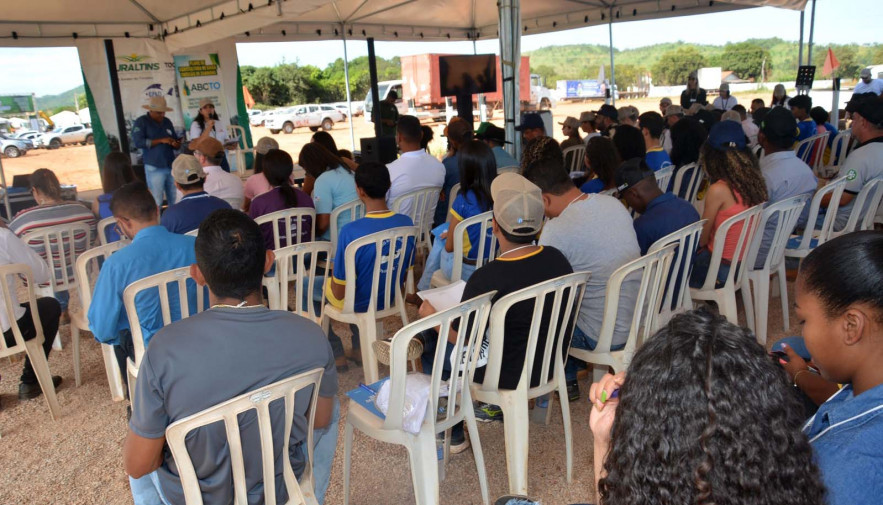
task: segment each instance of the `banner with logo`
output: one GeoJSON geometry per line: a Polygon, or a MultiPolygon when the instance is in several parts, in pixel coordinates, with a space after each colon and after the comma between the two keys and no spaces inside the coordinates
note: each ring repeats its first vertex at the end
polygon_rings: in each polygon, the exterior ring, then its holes
{"type": "Polygon", "coordinates": [[[186,55],[174,55],[174,62],[176,70],[178,87],[181,93],[181,102],[184,125],[189,132],[190,125],[199,113],[199,102],[207,97],[214,103],[216,111],[220,114],[227,109],[224,104],[224,88],[222,81],[220,60],[217,53],[186,55]]]}

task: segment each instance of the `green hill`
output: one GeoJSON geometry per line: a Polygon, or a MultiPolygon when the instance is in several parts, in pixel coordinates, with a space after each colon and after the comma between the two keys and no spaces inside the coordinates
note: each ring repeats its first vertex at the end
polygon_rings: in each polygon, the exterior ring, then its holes
{"type": "Polygon", "coordinates": [[[59,94],[36,97],[37,106],[40,110],[56,112],[58,110],[65,109],[74,110],[74,105],[77,98],[80,102],[80,107],[83,107],[85,102],[84,97],[85,93],[83,84],[59,94]]]}

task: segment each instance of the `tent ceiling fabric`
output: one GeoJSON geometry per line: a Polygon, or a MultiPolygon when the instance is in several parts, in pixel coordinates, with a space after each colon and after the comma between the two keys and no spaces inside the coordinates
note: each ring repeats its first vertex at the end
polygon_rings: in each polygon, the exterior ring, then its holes
{"type": "MultiPolygon", "coordinates": [[[[0,20],[0,46],[67,45],[75,33],[80,37],[163,37],[172,51],[231,37],[240,42],[341,39],[341,26],[346,26],[348,38],[373,37],[378,40],[398,40],[409,41],[493,39],[498,37],[498,14],[494,0],[283,0],[76,0],[33,0],[29,2],[11,2],[4,6],[4,20],[0,20]]],[[[611,11],[615,22],[620,22],[726,11],[754,7],[769,6],[802,11],[808,0],[524,0],[521,5],[522,35],[527,35],[609,23],[611,11]]]]}

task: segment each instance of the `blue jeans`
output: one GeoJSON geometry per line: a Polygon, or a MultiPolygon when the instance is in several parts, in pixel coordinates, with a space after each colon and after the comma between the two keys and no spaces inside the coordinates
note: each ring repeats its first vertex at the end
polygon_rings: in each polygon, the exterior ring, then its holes
{"type": "MultiPolygon", "coordinates": [[[[709,271],[712,254],[713,253],[704,247],[694,255],[693,269],[689,283],[689,287],[694,288],[701,288],[704,284],[709,271]]],[[[721,287],[726,282],[730,269],[730,265],[725,263],[722,259],[720,264],[716,281],[716,287],[721,287]]]]}
{"type": "Polygon", "coordinates": [[[66,311],[69,304],[69,300],[70,296],[69,291],[58,291],[54,293],[54,298],[59,302],[62,312],[66,311]]]}
{"type": "Polygon", "coordinates": [[[163,168],[147,164],[144,164],[146,183],[158,207],[162,207],[164,191],[169,206],[174,205],[176,198],[176,187],[173,179],[171,175],[171,168],[163,168]]]}
{"type": "MultiPolygon", "coordinates": [[[[571,346],[580,349],[593,351],[597,345],[597,341],[587,335],[576,325],[571,341],[571,346]]],[[[586,368],[586,363],[579,359],[571,356],[567,356],[565,366],[565,377],[567,381],[573,381],[577,380],[577,372],[586,368]]],[[[625,344],[611,345],[611,351],[617,351],[624,348],[625,344]]]]}
{"type": "MultiPolygon", "coordinates": [[[[317,314],[321,311],[321,306],[325,301],[324,294],[325,280],[325,276],[316,276],[314,283],[314,288],[312,296],[314,307],[314,313],[317,314]]],[[[329,321],[328,332],[328,338],[335,358],[339,358],[345,355],[345,351],[341,339],[333,330],[333,327],[329,321]]],[[[354,324],[350,324],[350,328],[352,333],[352,349],[356,351],[360,350],[360,336],[358,326],[354,324]]],[[[303,279],[304,286],[307,286],[308,279],[303,279]]],[[[302,310],[308,310],[305,305],[302,310]]]]}
{"type": "MultiPolygon", "coordinates": [[[[431,249],[426,261],[422,275],[417,284],[417,289],[422,291],[430,289],[430,283],[433,273],[437,270],[441,270],[447,279],[451,279],[454,260],[454,254],[444,250],[446,239],[436,238],[431,249]]],[[[464,281],[468,279],[477,268],[473,265],[469,265],[463,262],[461,277],[464,281]]]]}
{"type": "MultiPolygon", "coordinates": [[[[338,399],[334,397],[332,417],[328,426],[313,430],[313,447],[314,451],[313,472],[315,492],[318,503],[322,504],[330,482],[330,476],[338,438],[340,411],[340,407],[338,399]]],[[[154,471],[138,479],[129,477],[130,485],[135,505],[170,505],[163,493],[159,483],[157,471],[154,471]]]]}

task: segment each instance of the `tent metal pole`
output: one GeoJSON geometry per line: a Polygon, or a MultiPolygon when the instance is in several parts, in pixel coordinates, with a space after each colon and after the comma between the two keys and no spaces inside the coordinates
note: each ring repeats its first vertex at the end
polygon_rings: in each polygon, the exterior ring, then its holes
{"type": "Polygon", "coordinates": [[[816,0],[812,0],[810,27],[809,31],[807,65],[812,65],[813,46],[814,26],[815,14],[816,0]]]}
{"type": "Polygon", "coordinates": [[[122,103],[121,93],[117,71],[115,53],[112,39],[105,39],[104,42],[112,95],[121,151],[126,154],[130,153],[129,139],[126,127],[126,123],[122,103]]]}
{"type": "Polygon", "coordinates": [[[616,100],[615,70],[613,38],[612,30],[613,18],[613,9],[611,5],[609,9],[609,44],[611,73],[610,78],[610,85],[609,87],[612,105],[615,106],[616,100]]]}
{"type": "MultiPolygon", "coordinates": [[[[376,59],[375,54],[374,41],[374,37],[368,37],[367,40],[369,71],[372,97],[372,114],[377,116],[372,118],[375,132],[375,137],[381,137],[381,113],[379,105],[380,101],[377,77],[376,59]]],[[[367,114],[367,109],[365,113],[367,114]]]]}
{"type": "Polygon", "coordinates": [[[341,23],[341,30],[343,46],[344,60],[344,70],[348,115],[349,129],[351,140],[351,149],[355,152],[354,121],[351,92],[349,79],[348,66],[348,60],[346,34],[345,26],[341,23]]]}
{"type": "Polygon", "coordinates": [[[498,3],[499,21],[500,55],[503,93],[503,103],[505,138],[512,142],[505,147],[510,154],[519,159],[521,154],[521,137],[514,128],[520,123],[520,66],[521,62],[520,51],[521,20],[520,11],[520,0],[502,0],[498,3]]]}
{"type": "Polygon", "coordinates": [[[0,161],[0,184],[2,184],[3,192],[3,197],[7,220],[11,221],[13,217],[12,214],[8,191],[8,187],[6,182],[5,173],[2,166],[2,161],[0,161]]]}
{"type": "Polygon", "coordinates": [[[799,41],[799,45],[798,66],[803,65],[803,52],[804,30],[804,19],[805,15],[804,11],[800,11],[800,22],[799,41]]]}

